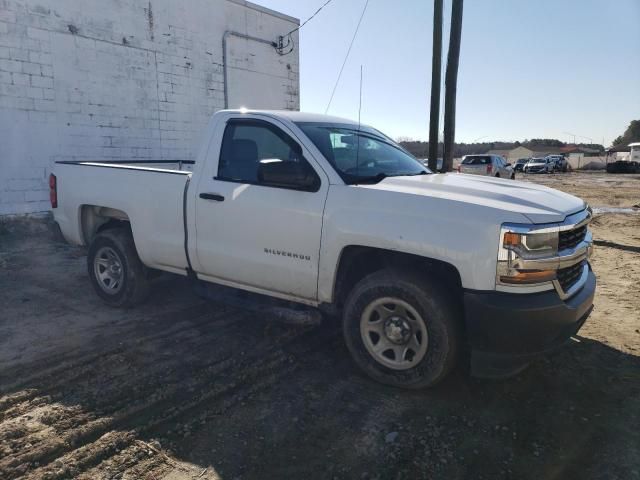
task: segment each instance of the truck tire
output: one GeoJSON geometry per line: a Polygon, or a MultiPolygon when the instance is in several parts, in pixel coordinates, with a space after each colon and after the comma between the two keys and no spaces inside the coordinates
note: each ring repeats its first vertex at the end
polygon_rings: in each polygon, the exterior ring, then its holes
{"type": "Polygon", "coordinates": [[[343,311],[343,331],[347,347],[356,363],[366,374],[375,380],[392,386],[415,389],[433,386],[447,376],[455,365],[460,347],[460,311],[449,294],[428,278],[409,272],[386,269],[373,273],[357,283],[347,297],[343,311]]]}
{"type": "Polygon", "coordinates": [[[94,288],[99,297],[110,306],[129,308],[141,303],[146,299],[149,292],[149,282],[146,268],[142,263],[137,253],[131,232],[124,228],[114,228],[98,233],[93,240],[89,248],[87,262],[89,277],[94,288]]]}

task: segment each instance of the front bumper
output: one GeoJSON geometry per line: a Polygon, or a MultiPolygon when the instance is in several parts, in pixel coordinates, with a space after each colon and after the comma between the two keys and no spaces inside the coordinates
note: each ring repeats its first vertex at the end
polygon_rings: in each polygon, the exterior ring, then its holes
{"type": "Polygon", "coordinates": [[[471,349],[472,373],[479,376],[503,376],[516,371],[527,365],[531,359],[562,346],[581,328],[592,310],[597,278],[589,268],[588,277],[582,288],[568,299],[562,300],[556,291],[548,291],[530,294],[519,294],[515,293],[464,291],[465,318],[467,337],[471,349]]]}

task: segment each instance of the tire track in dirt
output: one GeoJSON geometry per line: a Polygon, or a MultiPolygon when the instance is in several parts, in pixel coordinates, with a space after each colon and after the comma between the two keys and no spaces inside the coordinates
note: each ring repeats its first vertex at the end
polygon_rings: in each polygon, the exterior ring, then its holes
{"type": "MultiPolygon", "coordinates": [[[[64,373],[68,375],[61,376],[37,389],[32,389],[2,398],[3,410],[0,414],[0,422],[6,422],[22,415],[27,411],[39,405],[54,403],[69,394],[68,386],[74,384],[84,384],[88,386],[92,378],[96,377],[95,365],[85,364],[78,370],[70,368],[64,373]]],[[[126,352],[126,346],[114,349],[103,355],[98,355],[101,359],[100,365],[102,370],[111,371],[120,367],[123,352],[126,352]]],[[[163,363],[155,363],[145,366],[145,374],[149,377],[156,376],[162,371],[177,366],[181,358],[171,358],[163,363]]],[[[109,390],[118,392],[118,387],[125,388],[129,380],[113,378],[109,390]]],[[[117,398],[111,398],[103,392],[96,392],[100,394],[94,403],[100,402],[113,405],[117,398]]],[[[210,363],[214,363],[223,359],[212,359],[210,363]]],[[[0,440],[4,439],[3,434],[0,430],[0,440]]],[[[126,370],[120,376],[128,376],[126,370]]],[[[55,427],[55,423],[49,425],[55,427]]],[[[88,400],[85,395],[84,401],[88,400]]]]}
{"type": "MultiPolygon", "coordinates": [[[[5,404],[29,401],[33,402],[40,395],[46,395],[47,399],[53,398],[57,399],[68,393],[65,388],[72,383],[83,384],[87,378],[96,377],[96,367],[105,372],[120,372],[117,376],[109,374],[109,391],[118,392],[123,386],[119,384],[124,381],[124,386],[132,382],[128,379],[130,373],[121,367],[127,353],[133,347],[157,350],[167,349],[172,346],[161,344],[169,339],[179,338],[180,334],[185,333],[203,325],[215,322],[216,331],[197,336],[198,343],[189,345],[189,352],[182,353],[176,352],[159,363],[154,361],[137,366],[145,368],[145,378],[152,378],[160,372],[165,374],[170,373],[172,368],[184,364],[185,360],[184,355],[188,355],[198,360],[198,365],[190,365],[190,375],[192,376],[202,369],[228,358],[232,353],[212,357],[205,354],[216,344],[210,341],[212,337],[231,335],[235,333],[227,330],[239,328],[238,320],[242,321],[241,313],[237,313],[222,319],[206,319],[201,322],[193,323],[184,328],[180,328],[170,331],[139,338],[134,341],[103,352],[82,360],[79,371],[73,363],[59,376],[52,380],[48,379],[37,389],[30,389],[28,395],[16,395],[10,399],[6,399],[5,404]]],[[[103,390],[95,401],[110,404],[115,400],[105,395],[103,390]]],[[[18,408],[14,412],[4,411],[4,419],[10,418],[11,414],[20,415],[22,410],[18,408]]],[[[265,342],[264,349],[273,345],[273,340],[265,342]]],[[[230,350],[231,346],[225,346],[226,350],[230,350]]],[[[164,382],[166,387],[167,382],[165,377],[164,382]]],[[[90,385],[84,385],[86,390],[90,385]]]]}
{"type": "MultiPolygon", "coordinates": [[[[183,403],[180,408],[172,408],[164,415],[149,419],[138,413],[146,411],[138,408],[129,409],[110,420],[107,426],[111,429],[95,440],[89,442],[89,437],[77,439],[75,443],[84,442],[81,446],[73,449],[62,455],[56,449],[56,457],[41,468],[34,469],[28,478],[66,478],[71,473],[74,477],[80,472],[96,466],[124,448],[130,446],[137,437],[168,423],[191,413],[202,404],[215,405],[215,415],[219,415],[236,405],[246,397],[268,388],[295,369],[294,366],[282,366],[287,359],[280,354],[252,372],[243,371],[241,378],[211,389],[190,402],[183,403]],[[115,430],[125,424],[136,429],[123,432],[115,430]],[[58,472],[54,476],[51,472],[58,472]],[[60,465],[67,467],[61,469],[60,465]]],[[[200,415],[189,424],[201,423],[212,416],[200,415]]],[[[136,463],[139,458],[122,462],[125,468],[136,463]]],[[[154,468],[164,463],[156,459],[154,468]]],[[[156,404],[144,406],[153,407],[154,411],[160,407],[156,404]]],[[[41,464],[43,459],[35,460],[30,462],[41,464]]],[[[142,470],[148,470],[148,466],[143,466],[142,470]]],[[[170,399],[173,405],[175,399],[170,399]]],[[[236,375],[230,375],[235,379],[236,375]]]]}
{"type": "MultiPolygon", "coordinates": [[[[103,364],[123,356],[133,348],[150,347],[155,343],[159,343],[171,337],[178,337],[185,333],[205,324],[221,321],[226,323],[225,327],[230,325],[234,322],[228,318],[224,319],[214,319],[204,316],[202,322],[183,325],[161,333],[140,337],[132,341],[127,339],[123,341],[113,340],[119,344],[112,348],[104,349],[97,353],[82,354],[76,359],[70,356],[64,361],[64,365],[47,370],[40,375],[35,375],[27,379],[22,379],[6,388],[14,390],[30,385],[38,385],[38,393],[51,391],[56,388],[64,387],[66,383],[78,382],[88,375],[95,373],[97,362],[104,371],[103,364]]],[[[28,398],[18,398],[13,401],[9,399],[5,402],[6,406],[28,398]]],[[[127,336],[134,332],[126,332],[127,336]]],[[[38,363],[34,367],[38,369],[38,363]]],[[[30,389],[32,393],[36,389],[30,389]]]]}
{"type": "MultiPolygon", "coordinates": [[[[176,379],[170,388],[160,377],[143,376],[143,381],[151,379],[150,390],[162,391],[162,395],[145,395],[146,401],[131,406],[131,398],[122,398],[118,407],[129,405],[126,409],[118,411],[112,416],[93,420],[79,426],[73,421],[72,430],[63,432],[53,439],[26,452],[15,455],[0,461],[0,471],[12,478],[15,472],[25,464],[38,465],[47,465],[61,456],[94,442],[106,433],[122,426],[135,426],[138,432],[157,430],[179,418],[198,410],[203,403],[207,405],[206,414],[199,417],[198,422],[238,403],[234,398],[247,395],[254,391],[269,388],[294,368],[285,366],[291,357],[282,349],[296,340],[308,342],[308,332],[290,329],[275,341],[271,339],[262,340],[254,353],[247,356],[240,362],[233,358],[212,362],[196,372],[191,372],[187,378],[189,387],[185,388],[185,380],[176,379]],[[200,389],[200,394],[193,398],[193,391],[200,389]],[[213,382],[214,387],[205,388],[213,382]]],[[[113,391],[116,396],[126,390],[125,382],[113,391]]],[[[141,379],[135,376],[129,382],[136,382],[141,379]]],[[[22,413],[27,415],[28,409],[22,413]]]]}
{"type": "MultiPolygon", "coordinates": [[[[235,399],[222,403],[228,407],[237,403],[237,399],[263,388],[268,388],[282,376],[289,373],[291,369],[281,368],[287,359],[281,352],[277,352],[258,368],[243,370],[241,375],[235,374],[228,375],[232,380],[210,389],[189,402],[182,402],[180,407],[167,410],[166,414],[154,417],[152,413],[161,408],[163,403],[174,405],[179,400],[173,397],[161,402],[152,401],[120,411],[116,416],[98,419],[59,435],[52,443],[12,458],[9,465],[0,460],[0,473],[5,473],[8,479],[15,478],[10,467],[18,469],[26,463],[46,466],[60,457],[64,458],[64,464],[76,463],[76,455],[80,458],[82,464],[86,464],[85,451],[97,452],[92,458],[97,459],[106,458],[100,444],[92,445],[105,435],[123,426],[135,426],[138,434],[171,421],[186,414],[204,402],[215,405],[219,397],[231,396],[235,399]],[[248,393],[238,394],[239,387],[246,387],[248,393]],[[267,375],[268,371],[278,370],[277,376],[267,375]]],[[[216,412],[222,412],[226,408],[218,408],[216,412]]]]}
{"type": "MultiPolygon", "coordinates": [[[[53,422],[42,423],[40,428],[19,439],[19,441],[40,448],[38,444],[43,441],[40,430],[65,431],[67,424],[77,425],[82,424],[82,420],[92,420],[90,416],[107,415],[121,410],[134,412],[139,411],[163,400],[171,394],[182,390],[184,386],[177,379],[172,382],[173,389],[169,388],[166,381],[162,381],[158,375],[148,376],[149,371],[145,370],[142,379],[138,377],[130,377],[110,382],[109,390],[103,393],[100,405],[108,405],[108,409],[104,411],[100,408],[90,408],[90,414],[78,408],[69,408],[55,402],[62,401],[65,393],[63,388],[58,395],[37,398],[37,404],[51,407],[55,403],[58,411],[53,422]],[[151,391],[162,391],[162,394],[138,395],[142,402],[132,402],[132,398],[123,393],[131,391],[131,384],[137,381],[149,381],[150,379],[155,383],[151,385],[151,391]]],[[[16,430],[5,420],[0,431],[0,437],[7,446],[15,448],[14,442],[7,441],[8,436],[14,439],[16,430]]],[[[198,369],[205,369],[211,367],[221,370],[220,363],[224,368],[228,355],[221,358],[214,358],[198,369]]],[[[29,416],[33,418],[32,402],[28,402],[19,409],[19,417],[29,416]]],[[[79,392],[84,404],[92,404],[91,397],[95,396],[86,392],[79,392]]],[[[97,363],[101,369],[109,370],[111,366],[108,360],[97,363]]],[[[172,363],[158,363],[154,370],[155,374],[172,363]]],[[[179,356],[169,358],[175,363],[181,360],[179,356]]],[[[88,431],[92,436],[92,430],[88,431]]],[[[58,448],[54,446],[54,451],[58,448]]]]}
{"type": "MultiPolygon", "coordinates": [[[[22,364],[10,370],[4,372],[4,377],[15,378],[18,371],[36,371],[32,376],[19,375],[20,379],[11,384],[0,387],[0,392],[15,390],[34,383],[42,383],[44,378],[65,374],[71,369],[77,369],[82,367],[95,368],[96,361],[101,360],[104,356],[127,350],[132,340],[127,337],[133,334],[147,326],[138,324],[135,318],[128,324],[133,327],[120,333],[120,338],[108,337],[107,342],[119,342],[116,347],[102,349],[96,353],[94,348],[83,352],[66,352],[58,356],[47,357],[44,367],[41,359],[26,364],[22,364]],[[47,369],[47,365],[56,365],[47,369]]],[[[211,311],[202,311],[207,307],[207,303],[196,306],[161,314],[159,324],[169,323],[168,327],[160,331],[134,338],[136,342],[147,342],[170,337],[217,320],[215,316],[211,318],[211,311]],[[190,320],[185,324],[183,320],[176,324],[176,318],[191,318],[195,316],[196,320],[190,320]]],[[[6,401],[3,396],[0,400],[0,409],[6,401]]],[[[227,310],[223,308],[220,315],[226,314],[227,310]]],[[[155,323],[153,327],[159,327],[155,323]]]]}
{"type": "MultiPolygon", "coordinates": [[[[171,324],[168,328],[156,333],[139,336],[135,335],[138,328],[134,328],[129,331],[120,332],[120,336],[106,340],[107,344],[117,343],[117,347],[103,348],[97,353],[93,350],[73,354],[67,352],[63,357],[54,359],[47,358],[46,364],[55,364],[56,366],[49,368],[41,364],[42,360],[25,365],[21,365],[5,375],[12,377],[24,370],[39,372],[27,377],[21,376],[20,380],[2,387],[0,391],[14,391],[29,385],[38,385],[38,389],[31,388],[17,394],[6,395],[0,398],[0,420],[7,409],[14,404],[27,400],[52,389],[58,386],[64,386],[66,382],[78,381],[84,376],[95,372],[96,364],[104,363],[107,358],[125,353],[133,347],[162,341],[206,325],[222,321],[229,325],[233,324],[234,320],[239,314],[232,317],[226,316],[222,318],[212,317],[210,313],[200,314],[195,321],[175,323],[175,318],[171,318],[171,324]]],[[[172,312],[171,317],[178,313],[182,316],[182,312],[172,312]]],[[[225,310],[219,317],[227,313],[225,310]]],[[[189,317],[193,314],[186,312],[189,317]]]]}
{"type": "Polygon", "coordinates": [[[62,455],[54,461],[49,464],[28,473],[25,478],[46,478],[50,480],[55,480],[65,478],[74,477],[79,473],[96,465],[108,458],[127,448],[133,444],[136,438],[134,432],[120,432],[110,431],[99,437],[96,441],[78,448],[69,453],[62,455]]]}
{"type": "MultiPolygon", "coordinates": [[[[140,479],[144,478],[151,479],[163,478],[171,470],[178,470],[190,474],[188,478],[195,478],[195,472],[191,469],[184,467],[180,464],[146,443],[137,440],[126,448],[94,464],[77,475],[77,480],[95,480],[99,478],[120,478],[125,475],[131,479],[140,479]]],[[[44,477],[39,472],[28,479],[36,480],[44,477]]]]}

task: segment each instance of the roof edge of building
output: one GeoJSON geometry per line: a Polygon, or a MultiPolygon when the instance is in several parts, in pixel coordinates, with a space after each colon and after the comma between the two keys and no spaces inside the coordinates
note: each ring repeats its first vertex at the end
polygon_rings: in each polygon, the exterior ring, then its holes
{"type": "Polygon", "coordinates": [[[274,16],[293,23],[298,26],[300,25],[300,19],[296,18],[266,7],[244,0],[226,0],[228,1],[269,15],[274,16]]]}

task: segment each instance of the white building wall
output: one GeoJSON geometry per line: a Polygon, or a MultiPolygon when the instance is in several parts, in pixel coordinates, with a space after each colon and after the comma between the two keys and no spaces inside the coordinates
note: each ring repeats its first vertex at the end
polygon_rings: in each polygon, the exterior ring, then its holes
{"type": "Polygon", "coordinates": [[[567,157],[567,161],[571,168],[575,170],[585,169],[588,170],[596,170],[605,169],[607,161],[605,155],[599,156],[586,156],[582,153],[572,153],[567,157]]]}
{"type": "MultiPolygon", "coordinates": [[[[224,32],[228,30],[272,41],[296,27],[298,20],[240,0],[82,0],[0,0],[0,215],[49,210],[47,177],[52,164],[56,160],[106,159],[194,159],[208,116],[224,106],[224,87],[222,43],[224,32]]],[[[229,84],[229,107],[299,109],[299,58],[297,49],[282,57],[269,45],[230,36],[227,43],[227,60],[229,84]]]]}

